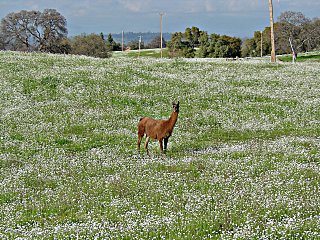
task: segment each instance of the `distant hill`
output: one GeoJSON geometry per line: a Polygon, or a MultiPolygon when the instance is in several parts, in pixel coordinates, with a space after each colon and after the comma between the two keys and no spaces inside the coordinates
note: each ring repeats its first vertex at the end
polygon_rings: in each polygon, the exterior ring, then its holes
{"type": "MultiPolygon", "coordinates": [[[[142,37],[142,41],[146,44],[150,43],[154,38],[160,35],[160,33],[146,32],[141,32],[137,33],[131,32],[124,32],[124,43],[126,44],[130,42],[135,40],[139,40],[140,35],[142,37]]],[[[122,33],[112,33],[112,36],[115,42],[120,43],[122,42],[122,33]]],[[[171,38],[171,33],[163,33],[163,38],[166,40],[164,41],[169,41],[171,38]]]]}

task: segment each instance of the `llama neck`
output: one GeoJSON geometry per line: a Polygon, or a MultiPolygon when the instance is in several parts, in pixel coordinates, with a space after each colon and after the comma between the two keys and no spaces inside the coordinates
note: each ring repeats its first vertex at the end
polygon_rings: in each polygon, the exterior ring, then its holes
{"type": "Polygon", "coordinates": [[[173,129],[174,126],[177,120],[178,116],[178,112],[172,112],[170,117],[168,121],[169,121],[169,123],[168,127],[172,129],[173,129]]]}

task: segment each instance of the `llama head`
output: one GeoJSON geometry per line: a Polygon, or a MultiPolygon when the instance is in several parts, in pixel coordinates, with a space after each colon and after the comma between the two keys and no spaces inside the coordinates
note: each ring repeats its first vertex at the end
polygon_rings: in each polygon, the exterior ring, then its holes
{"type": "Polygon", "coordinates": [[[179,100],[178,103],[172,102],[173,110],[173,112],[177,112],[178,114],[179,110],[179,100]]]}

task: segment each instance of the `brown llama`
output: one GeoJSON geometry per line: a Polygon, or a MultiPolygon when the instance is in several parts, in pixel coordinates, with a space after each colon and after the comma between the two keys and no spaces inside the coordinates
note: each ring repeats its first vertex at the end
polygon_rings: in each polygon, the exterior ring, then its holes
{"type": "Polygon", "coordinates": [[[164,150],[166,153],[168,140],[172,133],[172,132],[177,120],[179,111],[179,100],[177,104],[173,102],[172,104],[173,106],[173,110],[169,119],[167,120],[157,120],[152,118],[146,117],[141,118],[138,124],[138,150],[140,153],[140,146],[142,138],[146,133],[146,140],[144,146],[148,155],[149,155],[148,146],[148,145],[150,138],[154,139],[159,141],[160,149],[161,154],[163,151],[163,142],[164,144],[164,150]]]}

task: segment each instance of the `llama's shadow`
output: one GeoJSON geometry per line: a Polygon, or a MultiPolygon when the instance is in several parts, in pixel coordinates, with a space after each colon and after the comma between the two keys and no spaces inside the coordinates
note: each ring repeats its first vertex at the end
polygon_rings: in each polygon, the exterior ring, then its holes
{"type": "Polygon", "coordinates": [[[162,154],[158,153],[160,154],[154,153],[155,154],[149,153],[150,154],[144,153],[140,153],[139,155],[139,153],[135,155],[134,158],[141,161],[141,160],[152,161],[167,160],[171,158],[171,156],[167,156],[166,154],[162,154]]]}
{"type": "Polygon", "coordinates": [[[179,158],[188,156],[192,155],[193,156],[208,154],[212,154],[221,152],[221,148],[216,146],[190,148],[187,148],[181,149],[177,147],[173,147],[172,149],[168,149],[165,153],[161,153],[158,151],[156,146],[153,147],[153,148],[149,150],[149,154],[143,150],[134,155],[134,158],[140,159],[157,160],[166,160],[174,158],[179,158]]]}

